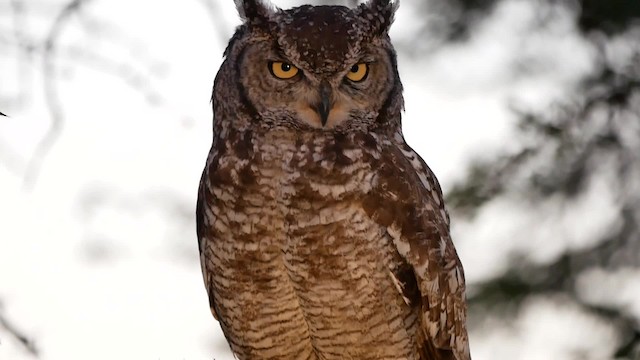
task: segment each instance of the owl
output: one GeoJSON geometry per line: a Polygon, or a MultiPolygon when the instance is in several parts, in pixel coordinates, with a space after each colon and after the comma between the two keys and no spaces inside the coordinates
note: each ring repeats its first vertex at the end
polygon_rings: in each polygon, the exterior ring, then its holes
{"type": "Polygon", "coordinates": [[[197,231],[202,271],[212,314],[219,322],[234,355],[240,359],[404,359],[409,360],[470,359],[467,331],[464,272],[450,236],[449,218],[438,181],[426,163],[404,142],[401,126],[403,99],[395,52],[388,34],[398,2],[371,0],[356,7],[306,5],[284,11],[259,0],[235,0],[242,21],[229,43],[213,86],[213,141],[200,182],[196,211],[197,231]]]}

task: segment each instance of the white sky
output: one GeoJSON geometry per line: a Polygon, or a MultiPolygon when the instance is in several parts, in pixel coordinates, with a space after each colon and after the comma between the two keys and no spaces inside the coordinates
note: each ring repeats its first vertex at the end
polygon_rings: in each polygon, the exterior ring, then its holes
{"type": "MultiPolygon", "coordinates": [[[[46,158],[35,187],[24,190],[20,174],[50,120],[41,91],[41,73],[37,69],[30,85],[34,95],[27,106],[11,113],[12,118],[0,119],[0,143],[16,154],[18,174],[0,166],[0,296],[3,313],[36,340],[43,359],[231,359],[218,326],[210,314],[199,267],[194,223],[175,214],[174,207],[184,208],[187,215],[193,210],[197,186],[211,138],[210,92],[224,46],[201,2],[93,1],[86,9],[86,14],[103,22],[110,35],[96,36],[76,18],[64,31],[62,41],[76,57],[61,60],[58,88],[65,110],[65,130],[46,158]],[[152,105],[146,96],[117,77],[80,63],[95,61],[95,53],[131,67],[130,71],[152,77],[146,93],[161,96],[162,104],[152,105]]],[[[516,147],[508,105],[512,101],[539,106],[547,103],[573,85],[576,80],[591,68],[591,48],[574,33],[570,14],[559,10],[556,20],[546,30],[533,34],[529,32],[536,20],[533,2],[511,0],[498,7],[491,20],[480,26],[469,43],[453,46],[421,58],[398,57],[405,88],[406,110],[404,121],[406,138],[436,172],[445,190],[464,175],[469,160],[516,147]],[[545,66],[522,78],[507,72],[521,58],[534,58],[545,66]]],[[[616,336],[608,326],[557,299],[534,299],[514,323],[515,329],[478,329],[470,334],[473,359],[573,359],[576,349],[594,355],[583,359],[603,359],[616,336]]],[[[499,199],[472,224],[459,224],[454,231],[469,281],[483,280],[502,271],[508,254],[530,250],[531,244],[510,240],[536,217],[527,212],[560,211],[565,204],[542,204],[543,210],[514,205],[514,199],[499,199]]],[[[574,243],[548,248],[549,238],[542,232],[533,236],[546,251],[537,255],[543,261],[557,255],[567,246],[578,246],[615,219],[604,219],[572,237],[574,243]]],[[[588,216],[588,203],[598,202],[615,214],[617,210],[601,180],[593,179],[594,191],[575,201],[586,210],[578,216],[588,216]]],[[[391,38],[413,37],[411,1],[403,1],[391,38]]],[[[30,359],[6,334],[0,332],[0,359],[30,359]]],[[[220,2],[228,37],[238,23],[232,0],[220,2]]],[[[574,229],[575,218],[564,216],[549,225],[549,229],[574,229]]],[[[17,64],[0,62],[0,79],[13,79],[17,64]]],[[[35,20],[28,23],[36,38],[41,38],[49,23],[35,20]]],[[[0,80],[0,95],[17,84],[0,80]]],[[[624,282],[630,298],[638,284],[624,282]]],[[[9,17],[0,15],[0,27],[10,27],[9,17]]],[[[283,7],[302,3],[298,1],[274,1],[283,7]]],[[[38,57],[32,67],[39,69],[38,57]]]]}

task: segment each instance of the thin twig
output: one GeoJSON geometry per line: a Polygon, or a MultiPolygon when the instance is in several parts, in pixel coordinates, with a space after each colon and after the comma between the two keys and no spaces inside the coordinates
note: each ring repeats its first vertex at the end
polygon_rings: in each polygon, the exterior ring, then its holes
{"type": "Polygon", "coordinates": [[[25,349],[27,351],[34,356],[37,357],[40,355],[33,341],[29,340],[28,336],[27,336],[19,330],[0,313],[0,327],[4,329],[20,343],[25,349]]]}
{"type": "Polygon", "coordinates": [[[159,104],[166,102],[162,94],[156,91],[152,83],[152,78],[129,63],[127,62],[120,62],[97,53],[78,47],[69,47],[64,54],[60,53],[59,58],[65,56],[73,60],[77,60],[77,65],[98,70],[108,75],[114,76],[122,80],[124,83],[145,96],[150,103],[159,104]]]}

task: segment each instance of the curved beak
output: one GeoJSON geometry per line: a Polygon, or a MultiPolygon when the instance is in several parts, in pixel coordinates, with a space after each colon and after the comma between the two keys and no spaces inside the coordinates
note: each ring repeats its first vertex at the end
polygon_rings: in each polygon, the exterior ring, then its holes
{"type": "Polygon", "coordinates": [[[325,80],[323,80],[320,85],[319,93],[320,95],[320,102],[314,107],[320,116],[322,126],[325,126],[328,120],[329,115],[332,105],[331,99],[332,95],[331,85],[325,80]]]}

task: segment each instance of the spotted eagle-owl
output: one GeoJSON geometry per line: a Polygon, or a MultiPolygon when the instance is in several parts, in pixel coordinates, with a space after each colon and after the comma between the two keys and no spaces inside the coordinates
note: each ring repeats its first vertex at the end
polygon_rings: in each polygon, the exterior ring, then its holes
{"type": "Polygon", "coordinates": [[[388,34],[398,2],[371,0],[353,9],[341,6],[303,6],[283,11],[259,0],[235,0],[244,24],[238,27],[225,52],[225,59],[216,77],[213,92],[213,142],[200,183],[197,206],[197,230],[203,275],[213,315],[219,322],[233,353],[240,359],[405,359],[409,360],[470,359],[466,326],[465,284],[463,270],[450,236],[449,221],[437,179],[422,159],[405,142],[401,131],[402,87],[397,70],[396,55],[388,34]]]}

